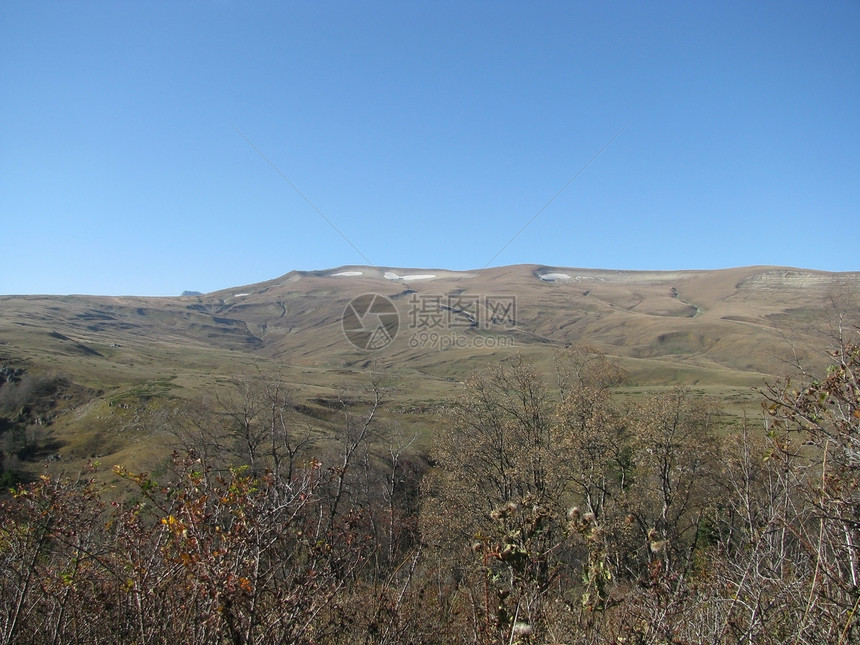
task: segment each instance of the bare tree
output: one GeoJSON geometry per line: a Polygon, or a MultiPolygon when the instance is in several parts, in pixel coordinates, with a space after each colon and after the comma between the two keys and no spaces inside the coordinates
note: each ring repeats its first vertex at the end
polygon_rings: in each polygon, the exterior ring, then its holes
{"type": "Polygon", "coordinates": [[[329,514],[329,526],[333,525],[348,489],[356,457],[361,449],[365,456],[365,486],[367,481],[368,456],[370,433],[387,391],[378,375],[372,375],[368,394],[369,400],[359,415],[353,412],[353,401],[345,394],[341,394],[338,401],[343,420],[339,450],[336,463],[332,468],[334,475],[334,486],[331,494],[329,514]]]}
{"type": "Polygon", "coordinates": [[[637,480],[636,500],[633,512],[644,534],[645,542],[651,558],[662,562],[666,573],[675,572],[685,575],[689,569],[703,515],[710,501],[708,493],[716,456],[713,429],[713,420],[718,411],[714,402],[702,397],[695,397],[689,389],[681,387],[655,395],[638,407],[632,428],[636,438],[637,480]]]}

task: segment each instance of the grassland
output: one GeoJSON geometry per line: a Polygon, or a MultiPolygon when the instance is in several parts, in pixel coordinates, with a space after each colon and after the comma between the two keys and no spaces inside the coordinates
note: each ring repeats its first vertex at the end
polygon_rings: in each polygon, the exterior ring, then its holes
{"type": "Polygon", "coordinates": [[[271,281],[198,296],[167,298],[66,296],[0,296],[0,363],[40,375],[61,375],[80,390],[55,402],[49,424],[40,429],[60,458],[46,466],[59,469],[93,458],[149,468],[167,453],[166,440],[153,436],[147,417],[175,402],[197,399],[228,387],[231,377],[243,373],[275,374],[292,388],[299,422],[322,434],[336,431],[337,423],[319,402],[368,387],[371,373],[383,374],[388,388],[387,417],[419,434],[423,443],[431,442],[439,408],[459,393],[463,379],[480,366],[519,352],[550,374],[555,350],[571,344],[587,344],[617,359],[629,373],[628,383],[619,393],[630,399],[682,383],[723,400],[732,415],[759,413],[754,388],[775,377],[795,373],[799,364],[818,365],[840,319],[858,319],[858,273],[836,274],[771,267],[754,267],[717,271],[639,272],[600,271],[524,265],[467,272],[395,270],[400,279],[385,278],[386,269],[351,267],[319,272],[294,272],[271,281]],[[397,308],[400,324],[395,341],[375,352],[360,351],[346,341],[340,322],[349,300],[365,293],[384,294],[397,308]],[[486,306],[495,297],[516,303],[512,318],[493,321],[486,306]],[[463,302],[476,305],[471,319],[448,306],[463,302]],[[432,279],[408,280],[415,273],[436,276],[432,279]],[[556,274],[569,276],[551,282],[540,277],[556,274]],[[440,323],[422,327],[422,318],[440,323]]]}

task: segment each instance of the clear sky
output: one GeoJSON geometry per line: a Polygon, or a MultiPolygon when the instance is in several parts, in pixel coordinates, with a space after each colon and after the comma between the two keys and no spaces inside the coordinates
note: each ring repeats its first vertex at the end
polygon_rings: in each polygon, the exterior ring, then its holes
{"type": "Polygon", "coordinates": [[[61,293],[177,295],[183,290],[209,291],[266,280],[296,269],[321,269],[353,264],[399,267],[465,269],[521,263],[608,269],[703,269],[772,264],[836,271],[860,270],[860,2],[671,2],[343,1],[163,0],[85,1],[5,0],[0,9],[0,293],[61,293]]]}

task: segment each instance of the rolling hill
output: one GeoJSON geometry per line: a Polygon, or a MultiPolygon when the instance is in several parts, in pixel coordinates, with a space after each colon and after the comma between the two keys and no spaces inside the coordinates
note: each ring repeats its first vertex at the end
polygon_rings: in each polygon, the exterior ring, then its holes
{"type": "Polygon", "coordinates": [[[798,361],[815,365],[843,316],[857,321],[860,273],[834,273],[766,266],[707,271],[635,272],[522,265],[461,272],[350,266],[324,271],[295,271],[266,282],[203,294],[169,298],[68,296],[0,296],[0,365],[36,374],[55,374],[78,387],[76,396],[58,397],[51,417],[53,445],[62,457],[81,458],[95,454],[140,454],[141,426],[125,418],[125,433],[115,431],[118,401],[134,401],[120,410],[134,409],[142,400],[195,397],[218,388],[234,374],[247,370],[278,374],[291,385],[314,423],[314,406],[344,389],[362,387],[369,371],[384,372],[395,386],[394,401],[401,406],[436,404],[453,396],[464,376],[482,364],[519,352],[550,370],[554,348],[585,343],[618,359],[630,373],[629,391],[680,384],[692,385],[740,402],[754,399],[751,389],[769,378],[793,372],[798,361]]]}

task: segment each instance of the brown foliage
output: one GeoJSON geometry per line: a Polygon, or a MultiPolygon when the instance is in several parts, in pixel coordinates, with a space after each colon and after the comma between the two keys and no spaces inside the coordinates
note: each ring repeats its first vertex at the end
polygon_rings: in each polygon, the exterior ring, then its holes
{"type": "Polygon", "coordinates": [[[115,472],[134,492],[129,498],[98,484],[91,469],[76,479],[44,477],[15,489],[0,505],[0,644],[23,643],[620,643],[858,643],[858,528],[859,347],[844,343],[824,378],[774,382],[763,391],[768,433],[758,433],[746,424],[719,440],[712,434],[715,404],[682,388],[660,393],[626,410],[617,408],[611,393],[622,374],[608,359],[585,348],[571,348],[557,360],[557,377],[552,384],[523,359],[497,365],[474,377],[447,418],[432,456],[434,470],[418,485],[424,469],[407,432],[377,423],[384,390],[375,384],[359,406],[345,406],[343,439],[322,463],[290,425],[283,390],[240,388],[234,407],[223,398],[217,415],[186,418],[181,428],[189,449],[174,456],[172,475],[161,481],[117,467],[115,472]],[[200,434],[206,418],[230,421],[216,437],[233,448],[222,454],[200,434]],[[255,465],[234,465],[240,454],[255,465]]]}

